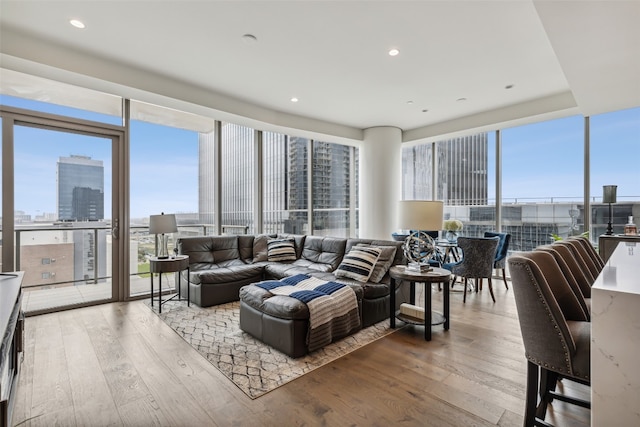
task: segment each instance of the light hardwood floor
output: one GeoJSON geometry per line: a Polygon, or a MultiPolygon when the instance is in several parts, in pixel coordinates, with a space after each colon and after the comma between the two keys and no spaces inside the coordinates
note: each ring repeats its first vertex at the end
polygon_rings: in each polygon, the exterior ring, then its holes
{"type": "MultiPolygon", "coordinates": [[[[451,330],[444,332],[441,326],[435,327],[431,343],[424,341],[422,327],[407,326],[392,334],[308,374],[255,400],[247,397],[165,324],[141,302],[116,303],[26,318],[25,351],[13,423],[22,426],[153,426],[397,426],[521,426],[523,418],[526,366],[513,294],[500,280],[494,280],[497,303],[492,303],[487,287],[479,293],[468,295],[466,304],[462,304],[462,293],[453,293],[451,300],[451,330]]],[[[547,420],[558,426],[589,426],[589,411],[556,401],[549,410],[547,420]]],[[[587,388],[562,383],[559,387],[584,398],[590,396],[587,388]]],[[[434,290],[434,307],[441,306],[441,294],[434,290]]]]}

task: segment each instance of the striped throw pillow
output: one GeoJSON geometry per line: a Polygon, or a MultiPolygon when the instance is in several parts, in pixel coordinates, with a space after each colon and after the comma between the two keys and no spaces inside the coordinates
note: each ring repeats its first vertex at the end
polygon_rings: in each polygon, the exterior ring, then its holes
{"type": "Polygon", "coordinates": [[[349,253],[345,257],[335,272],[335,277],[349,278],[363,282],[367,282],[373,271],[377,260],[380,256],[381,250],[376,247],[358,247],[358,246],[351,249],[349,253]]]}
{"type": "Polygon", "coordinates": [[[378,246],[360,243],[355,246],[362,247],[378,247],[381,251],[380,255],[376,263],[372,273],[368,281],[375,283],[380,283],[383,278],[393,263],[396,254],[397,248],[394,246],[378,246]]]}
{"type": "Polygon", "coordinates": [[[267,255],[268,261],[274,261],[278,262],[283,261],[292,261],[296,260],[296,255],[294,243],[294,239],[273,239],[268,241],[267,246],[267,255]]]}

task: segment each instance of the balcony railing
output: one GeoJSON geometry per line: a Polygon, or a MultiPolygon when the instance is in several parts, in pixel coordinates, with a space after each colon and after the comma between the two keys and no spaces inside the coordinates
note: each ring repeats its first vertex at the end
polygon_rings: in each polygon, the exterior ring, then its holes
{"type": "MultiPolygon", "coordinates": [[[[73,284],[95,284],[112,278],[111,271],[107,268],[111,252],[109,248],[112,228],[107,225],[89,225],[73,223],[62,223],[48,226],[15,226],[15,270],[32,270],[45,271],[46,277],[42,277],[38,280],[34,278],[34,274],[26,274],[23,286],[27,288],[50,287],[73,284]],[[58,274],[62,263],[69,269],[65,274],[58,274]],[[83,276],[77,278],[77,271],[83,271],[85,265],[83,276]],[[25,254],[27,247],[33,247],[34,251],[25,254]],[[68,257],[72,258],[72,262],[62,262],[68,257]],[[83,267],[77,263],[86,263],[83,267]],[[46,236],[47,232],[54,235],[46,236]],[[68,245],[67,249],[62,247],[68,245]],[[46,268],[51,266],[56,268],[46,268]]],[[[179,236],[209,235],[215,228],[210,224],[189,224],[179,227],[179,236]]],[[[134,226],[130,227],[131,241],[140,242],[140,238],[145,239],[144,244],[155,248],[154,236],[148,234],[148,226],[134,226]]],[[[136,267],[129,276],[136,276],[140,274],[136,267]]]]}

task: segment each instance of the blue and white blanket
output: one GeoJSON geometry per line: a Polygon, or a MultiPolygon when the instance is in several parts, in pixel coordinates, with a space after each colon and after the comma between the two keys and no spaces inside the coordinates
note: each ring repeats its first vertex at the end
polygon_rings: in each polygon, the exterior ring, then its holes
{"type": "Polygon", "coordinates": [[[283,295],[295,298],[307,305],[310,314],[307,338],[307,346],[309,352],[316,350],[338,339],[348,335],[360,328],[360,317],[355,292],[347,285],[315,278],[307,275],[300,274],[277,281],[265,281],[254,284],[274,295],[283,295]]]}

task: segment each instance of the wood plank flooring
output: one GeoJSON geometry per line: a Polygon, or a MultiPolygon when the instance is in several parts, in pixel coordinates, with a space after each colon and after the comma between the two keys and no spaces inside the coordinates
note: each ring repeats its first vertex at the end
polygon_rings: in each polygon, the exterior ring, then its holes
{"type": "MultiPolygon", "coordinates": [[[[461,292],[452,293],[451,302],[451,329],[445,333],[440,325],[433,328],[433,341],[425,342],[422,326],[408,326],[304,376],[257,399],[251,400],[176,334],[141,302],[117,303],[26,318],[25,351],[13,421],[16,426],[394,426],[521,426],[523,421],[526,366],[513,294],[500,280],[494,280],[497,303],[493,303],[487,289],[467,296],[467,303],[463,305],[461,292]]],[[[549,409],[547,420],[558,426],[589,426],[589,411],[556,401],[549,409]]],[[[559,387],[584,398],[590,397],[588,388],[563,382],[559,387]]],[[[441,294],[434,290],[434,308],[441,307],[441,294]]]]}

